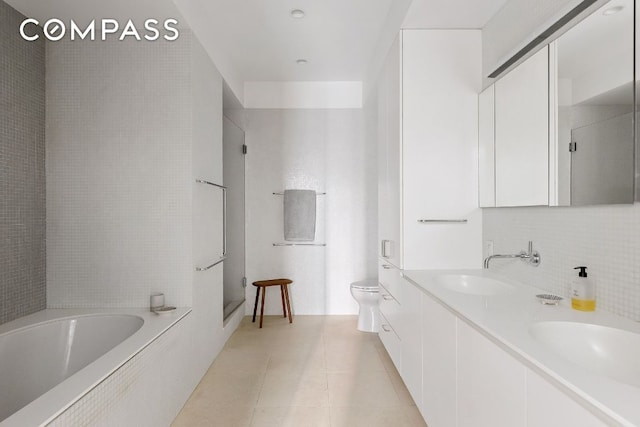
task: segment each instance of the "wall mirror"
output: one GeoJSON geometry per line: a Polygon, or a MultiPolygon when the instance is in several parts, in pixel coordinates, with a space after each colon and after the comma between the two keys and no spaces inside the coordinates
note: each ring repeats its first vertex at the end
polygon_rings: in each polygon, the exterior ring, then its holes
{"type": "Polygon", "coordinates": [[[552,155],[550,159],[551,184],[555,179],[555,191],[550,187],[550,205],[575,206],[633,203],[635,176],[634,111],[634,0],[612,0],[591,14],[552,43],[550,53],[555,51],[556,67],[556,132],[555,169],[552,155]]]}
{"type": "Polygon", "coordinates": [[[549,44],[516,66],[479,95],[479,137],[480,207],[549,205],[554,206],[580,206],[604,204],[632,204],[640,193],[636,181],[640,182],[640,169],[636,170],[635,157],[640,155],[635,148],[635,118],[634,92],[639,87],[634,80],[634,26],[634,0],[613,0],[595,3],[594,11],[568,30],[561,29],[562,34],[549,44]]]}

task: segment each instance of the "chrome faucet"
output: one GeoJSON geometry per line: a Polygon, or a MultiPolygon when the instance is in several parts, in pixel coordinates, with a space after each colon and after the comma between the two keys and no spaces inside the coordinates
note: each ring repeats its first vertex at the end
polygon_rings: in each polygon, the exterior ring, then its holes
{"type": "Polygon", "coordinates": [[[528,245],[528,251],[522,251],[517,254],[502,255],[498,254],[491,255],[484,259],[484,263],[483,265],[484,269],[488,269],[490,261],[495,258],[520,258],[524,262],[526,262],[535,267],[539,265],[541,261],[541,258],[539,252],[533,250],[533,242],[529,240],[528,245]]]}

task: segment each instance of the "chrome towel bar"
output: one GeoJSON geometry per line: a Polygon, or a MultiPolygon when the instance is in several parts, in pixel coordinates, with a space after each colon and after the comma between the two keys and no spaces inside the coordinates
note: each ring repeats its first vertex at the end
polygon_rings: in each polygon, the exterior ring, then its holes
{"type": "Polygon", "coordinates": [[[198,183],[206,184],[210,185],[226,190],[227,188],[227,187],[217,184],[204,180],[198,179],[194,180],[198,183]]]}
{"type": "Polygon", "coordinates": [[[466,219],[417,219],[418,223],[466,223],[469,221],[466,219]]]}
{"type": "Polygon", "coordinates": [[[327,245],[324,243],[273,243],[274,248],[275,247],[290,246],[321,246],[323,247],[327,245]]]}
{"type": "MultiPolygon", "coordinates": [[[[283,197],[284,193],[284,192],[274,192],[271,194],[276,195],[282,195],[283,197]]],[[[316,192],[316,195],[324,195],[328,194],[326,192],[320,193],[321,192],[316,192]]]]}
{"type": "MultiPolygon", "coordinates": [[[[227,232],[227,187],[204,180],[196,179],[196,183],[200,183],[210,185],[222,189],[223,193],[223,254],[222,252],[223,258],[227,253],[227,240],[226,236],[227,232]]],[[[209,268],[215,265],[217,265],[213,263],[209,268]]],[[[199,271],[205,271],[203,270],[196,270],[199,271]]]]}
{"type": "Polygon", "coordinates": [[[196,267],[195,270],[199,272],[204,271],[206,271],[223,262],[227,258],[224,256],[217,261],[210,265],[206,267],[196,267]]]}

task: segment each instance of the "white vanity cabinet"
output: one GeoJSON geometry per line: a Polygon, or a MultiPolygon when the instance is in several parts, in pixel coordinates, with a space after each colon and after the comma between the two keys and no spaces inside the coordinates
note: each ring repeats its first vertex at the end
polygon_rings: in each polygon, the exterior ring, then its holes
{"type": "Polygon", "coordinates": [[[403,298],[407,307],[402,307],[400,329],[403,335],[401,343],[402,356],[401,375],[428,426],[444,427],[493,427],[497,426],[520,427],[563,427],[567,426],[600,427],[608,425],[579,403],[484,334],[459,317],[444,304],[419,287],[403,278],[403,298]],[[414,333],[407,332],[411,327],[410,322],[419,322],[413,326],[414,333]],[[416,364],[416,353],[420,359],[416,364]],[[419,305],[420,314],[415,311],[419,305]]]}
{"type": "Polygon", "coordinates": [[[423,384],[422,337],[422,315],[423,311],[422,302],[422,292],[416,287],[401,277],[402,289],[402,299],[403,303],[401,311],[400,322],[400,330],[402,354],[401,359],[402,360],[400,374],[415,403],[420,410],[422,403],[423,384]]]}
{"type": "Polygon", "coordinates": [[[422,298],[422,367],[423,375],[422,379],[423,387],[421,404],[418,404],[425,420],[429,426],[456,427],[456,316],[440,304],[427,295],[423,293],[422,298]]]}
{"type": "Polygon", "coordinates": [[[582,406],[552,385],[546,380],[536,373],[528,369],[527,372],[527,427],[564,427],[568,426],[593,427],[604,427],[609,425],[599,419],[582,406]]]}
{"type": "Polygon", "coordinates": [[[478,112],[477,93],[480,87],[481,63],[481,40],[479,30],[403,30],[399,34],[388,54],[378,82],[379,196],[379,235],[380,257],[399,268],[410,269],[455,268],[478,268],[481,261],[481,211],[478,207],[478,173],[477,140],[478,112]]]}
{"type": "Polygon", "coordinates": [[[399,337],[392,325],[392,323],[386,318],[384,313],[381,310],[380,315],[380,321],[381,323],[379,335],[380,339],[384,346],[395,367],[399,372],[401,369],[402,355],[401,342],[399,337]]]}
{"type": "Polygon", "coordinates": [[[458,399],[457,418],[459,427],[487,427],[502,426],[517,427],[526,425],[526,368],[519,362],[480,333],[458,318],[457,323],[457,395],[458,399]]]}
{"type": "Polygon", "coordinates": [[[397,370],[401,373],[402,352],[400,336],[401,326],[401,297],[403,281],[400,270],[385,259],[381,259],[378,266],[379,292],[380,304],[379,302],[380,322],[379,336],[397,370]]]}

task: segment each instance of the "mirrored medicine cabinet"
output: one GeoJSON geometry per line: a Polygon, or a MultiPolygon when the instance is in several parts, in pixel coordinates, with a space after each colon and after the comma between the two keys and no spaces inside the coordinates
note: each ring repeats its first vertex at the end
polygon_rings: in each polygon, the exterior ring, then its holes
{"type": "Polygon", "coordinates": [[[479,137],[480,207],[525,206],[580,206],[604,204],[629,204],[634,202],[636,174],[635,124],[634,37],[634,0],[612,0],[594,10],[568,30],[507,73],[479,95],[480,122],[479,137]]]}

